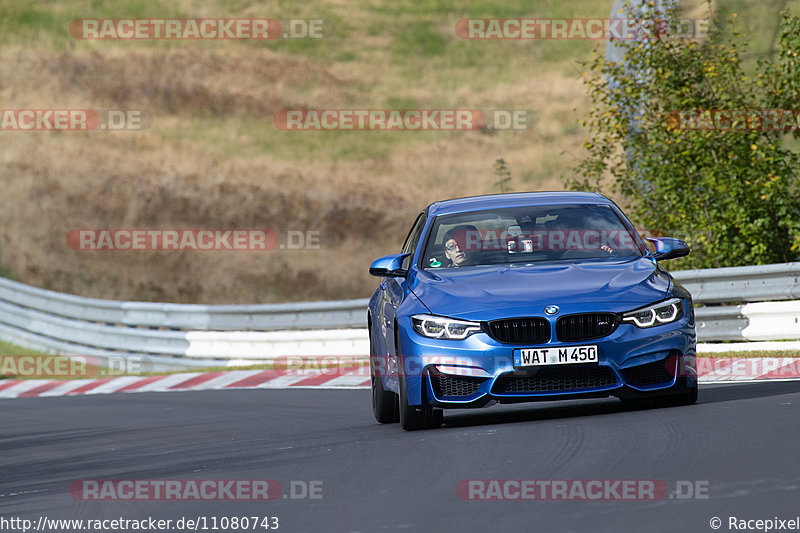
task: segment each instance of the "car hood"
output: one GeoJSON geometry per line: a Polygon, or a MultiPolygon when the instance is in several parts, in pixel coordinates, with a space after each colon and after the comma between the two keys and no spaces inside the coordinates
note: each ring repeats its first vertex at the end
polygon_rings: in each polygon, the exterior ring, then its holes
{"type": "Polygon", "coordinates": [[[670,284],[669,276],[657,268],[653,261],[646,257],[632,260],[607,262],[599,261],[549,263],[522,267],[496,266],[483,266],[458,269],[425,270],[417,271],[411,289],[432,313],[470,320],[487,320],[515,316],[542,316],[544,307],[550,305],[560,306],[559,315],[590,311],[603,311],[621,312],[654,302],[667,296],[670,284]]]}

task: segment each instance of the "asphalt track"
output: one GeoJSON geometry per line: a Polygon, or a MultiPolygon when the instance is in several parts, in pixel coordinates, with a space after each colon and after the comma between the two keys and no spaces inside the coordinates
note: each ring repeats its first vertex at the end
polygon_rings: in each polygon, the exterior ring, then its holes
{"type": "Polygon", "coordinates": [[[702,386],[698,405],[673,408],[627,409],[616,399],[496,406],[487,409],[451,411],[445,415],[445,427],[432,431],[402,432],[397,425],[377,425],[372,417],[368,390],[243,390],[129,394],[0,400],[0,517],[85,519],[262,516],[278,516],[281,532],[497,531],[586,532],[713,531],[708,522],[715,515],[723,520],[721,531],[728,531],[728,517],[790,519],[800,515],[800,382],[764,383],[702,386]],[[322,481],[322,499],[278,499],[270,502],[78,501],[67,492],[71,482],[83,479],[278,479],[287,495],[291,480],[322,481]],[[644,479],[699,482],[708,486],[706,499],[665,499],[654,501],[465,501],[456,496],[455,485],[465,479],[609,480],[644,479]]]}

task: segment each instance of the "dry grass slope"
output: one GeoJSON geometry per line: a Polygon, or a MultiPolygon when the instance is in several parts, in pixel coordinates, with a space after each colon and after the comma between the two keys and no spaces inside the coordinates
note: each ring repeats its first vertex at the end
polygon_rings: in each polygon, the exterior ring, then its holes
{"type": "MultiPolygon", "coordinates": [[[[148,130],[123,132],[0,132],[0,263],[21,281],[48,288],[101,298],[208,303],[245,303],[368,297],[377,282],[366,273],[370,259],[396,250],[418,210],[436,199],[495,192],[494,160],[502,156],[511,166],[513,190],[562,189],[561,180],[579,155],[583,134],[577,124],[588,105],[581,82],[579,60],[589,55],[592,42],[463,42],[453,34],[454,21],[467,16],[607,17],[607,0],[583,0],[570,6],[549,0],[532,9],[525,2],[475,1],[422,7],[413,2],[362,4],[343,0],[259,9],[247,2],[214,2],[215,9],[187,0],[160,8],[180,16],[230,16],[322,17],[333,22],[329,39],[280,43],[192,42],[150,43],[76,41],[62,35],[74,17],[132,16],[122,4],[106,3],[98,13],[76,0],[51,11],[30,7],[23,13],[6,7],[0,51],[0,98],[5,108],[143,109],[155,118],[148,130]],[[539,116],[537,127],[529,131],[497,133],[375,132],[285,132],[273,127],[271,113],[290,107],[335,108],[430,108],[533,109],[539,116]],[[66,246],[67,231],[82,228],[162,228],[319,230],[320,250],[256,252],[80,252],[66,246]]],[[[159,3],[154,7],[134,16],[157,16],[159,3]]]]}

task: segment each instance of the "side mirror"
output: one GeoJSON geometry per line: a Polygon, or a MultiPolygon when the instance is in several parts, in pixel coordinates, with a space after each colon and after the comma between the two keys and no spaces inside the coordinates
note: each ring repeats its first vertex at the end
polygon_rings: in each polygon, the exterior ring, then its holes
{"type": "Polygon", "coordinates": [[[667,260],[687,256],[690,252],[690,248],[687,243],[678,239],[665,237],[646,239],[655,245],[655,252],[652,256],[657,260],[667,260]]]}
{"type": "Polygon", "coordinates": [[[405,258],[412,254],[408,253],[403,253],[401,254],[393,254],[385,256],[375,260],[371,265],[369,269],[369,273],[374,276],[381,277],[404,277],[407,275],[408,271],[402,268],[402,264],[405,258]]]}

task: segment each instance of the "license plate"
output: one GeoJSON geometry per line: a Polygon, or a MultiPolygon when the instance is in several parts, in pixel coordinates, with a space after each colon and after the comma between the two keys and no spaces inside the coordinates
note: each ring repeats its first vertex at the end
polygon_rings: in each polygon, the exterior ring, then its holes
{"type": "Polygon", "coordinates": [[[595,363],[599,361],[597,345],[587,345],[585,346],[578,346],[547,348],[518,349],[513,351],[514,367],[541,366],[571,364],[590,363],[595,363]]]}

